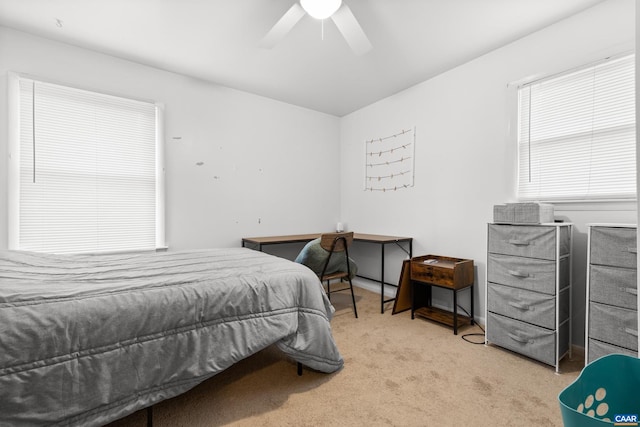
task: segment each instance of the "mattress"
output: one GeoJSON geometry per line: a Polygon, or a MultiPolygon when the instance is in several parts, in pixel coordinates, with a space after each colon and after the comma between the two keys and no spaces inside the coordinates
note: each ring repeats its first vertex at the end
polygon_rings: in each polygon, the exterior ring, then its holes
{"type": "Polygon", "coordinates": [[[332,336],[330,322],[333,310],[316,275],[303,265],[245,248],[107,255],[58,255],[10,251],[0,252],[0,425],[22,426],[53,425],[102,425],[140,409],[184,392],[244,358],[274,344],[292,359],[318,371],[329,373],[341,369],[343,361],[332,336]]]}

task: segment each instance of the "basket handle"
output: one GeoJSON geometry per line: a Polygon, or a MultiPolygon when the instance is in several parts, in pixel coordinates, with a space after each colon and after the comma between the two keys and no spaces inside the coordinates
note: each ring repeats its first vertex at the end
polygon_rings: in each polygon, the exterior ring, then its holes
{"type": "Polygon", "coordinates": [[[507,242],[510,244],[517,246],[526,246],[530,245],[530,242],[528,241],[512,239],[508,240],[507,242]]]}
{"type": "Polygon", "coordinates": [[[524,278],[533,277],[528,273],[515,270],[507,270],[508,273],[513,276],[521,278],[524,278]]]}
{"type": "Polygon", "coordinates": [[[633,295],[637,295],[638,293],[638,292],[637,288],[625,287],[627,288],[621,288],[623,291],[629,293],[633,295]]]}
{"type": "Polygon", "coordinates": [[[513,301],[509,301],[508,304],[513,307],[522,310],[529,310],[533,311],[533,309],[531,306],[523,304],[518,303],[513,301]]]}
{"type": "Polygon", "coordinates": [[[512,333],[508,333],[507,335],[513,340],[520,343],[525,344],[533,343],[534,342],[532,339],[528,339],[517,335],[512,333]]]}

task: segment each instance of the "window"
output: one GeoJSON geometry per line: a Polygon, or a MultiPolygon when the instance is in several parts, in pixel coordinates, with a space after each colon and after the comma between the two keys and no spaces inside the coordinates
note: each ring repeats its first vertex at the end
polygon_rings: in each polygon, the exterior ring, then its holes
{"type": "Polygon", "coordinates": [[[11,249],[59,253],[104,252],[138,250],[152,250],[163,245],[162,161],[159,130],[160,108],[153,103],[122,98],[15,76],[9,82],[14,94],[12,104],[14,131],[10,132],[9,243],[11,249]]]}
{"type": "Polygon", "coordinates": [[[622,57],[610,58],[597,64],[523,85],[518,90],[519,105],[518,118],[518,150],[519,154],[518,197],[523,200],[607,200],[636,198],[635,115],[635,99],[634,54],[622,57]]]}

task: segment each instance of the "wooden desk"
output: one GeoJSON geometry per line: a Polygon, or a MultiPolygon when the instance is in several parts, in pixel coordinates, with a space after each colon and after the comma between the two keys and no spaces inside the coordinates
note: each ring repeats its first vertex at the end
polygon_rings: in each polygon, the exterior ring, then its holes
{"type": "MultiPolygon", "coordinates": [[[[372,278],[360,275],[358,277],[379,282],[381,287],[381,313],[384,313],[384,304],[395,300],[395,298],[385,299],[384,293],[385,285],[389,286],[398,287],[398,285],[384,281],[385,257],[385,247],[389,244],[396,244],[408,255],[409,259],[412,257],[412,237],[406,237],[392,236],[358,233],[354,233],[354,241],[380,245],[381,249],[381,272],[379,278],[372,278]],[[408,245],[408,251],[400,244],[404,243],[408,245]]],[[[321,233],[312,233],[308,234],[274,236],[252,237],[242,238],[242,246],[247,247],[252,246],[262,252],[264,246],[269,245],[291,243],[305,243],[320,237],[321,233]]]]}
{"type": "Polygon", "coordinates": [[[295,243],[305,243],[320,237],[321,233],[313,233],[309,234],[290,235],[276,236],[270,236],[258,237],[242,238],[242,246],[247,248],[247,244],[257,245],[259,251],[263,251],[263,246],[276,244],[295,243]]]}

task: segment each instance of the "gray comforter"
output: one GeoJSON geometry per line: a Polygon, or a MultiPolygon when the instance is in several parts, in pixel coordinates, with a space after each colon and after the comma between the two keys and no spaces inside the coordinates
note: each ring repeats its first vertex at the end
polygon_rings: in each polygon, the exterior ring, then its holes
{"type": "MultiPolygon", "coordinates": [[[[216,250],[118,255],[56,255],[19,252],[0,252],[0,425],[18,426],[51,425],[101,425],[162,400],[182,393],[240,360],[274,343],[294,360],[314,369],[328,373],[341,369],[343,362],[332,336],[329,322],[333,311],[315,274],[304,266],[260,252],[242,248],[216,250]]],[[[292,367],[292,382],[296,378],[292,367]]]]}

